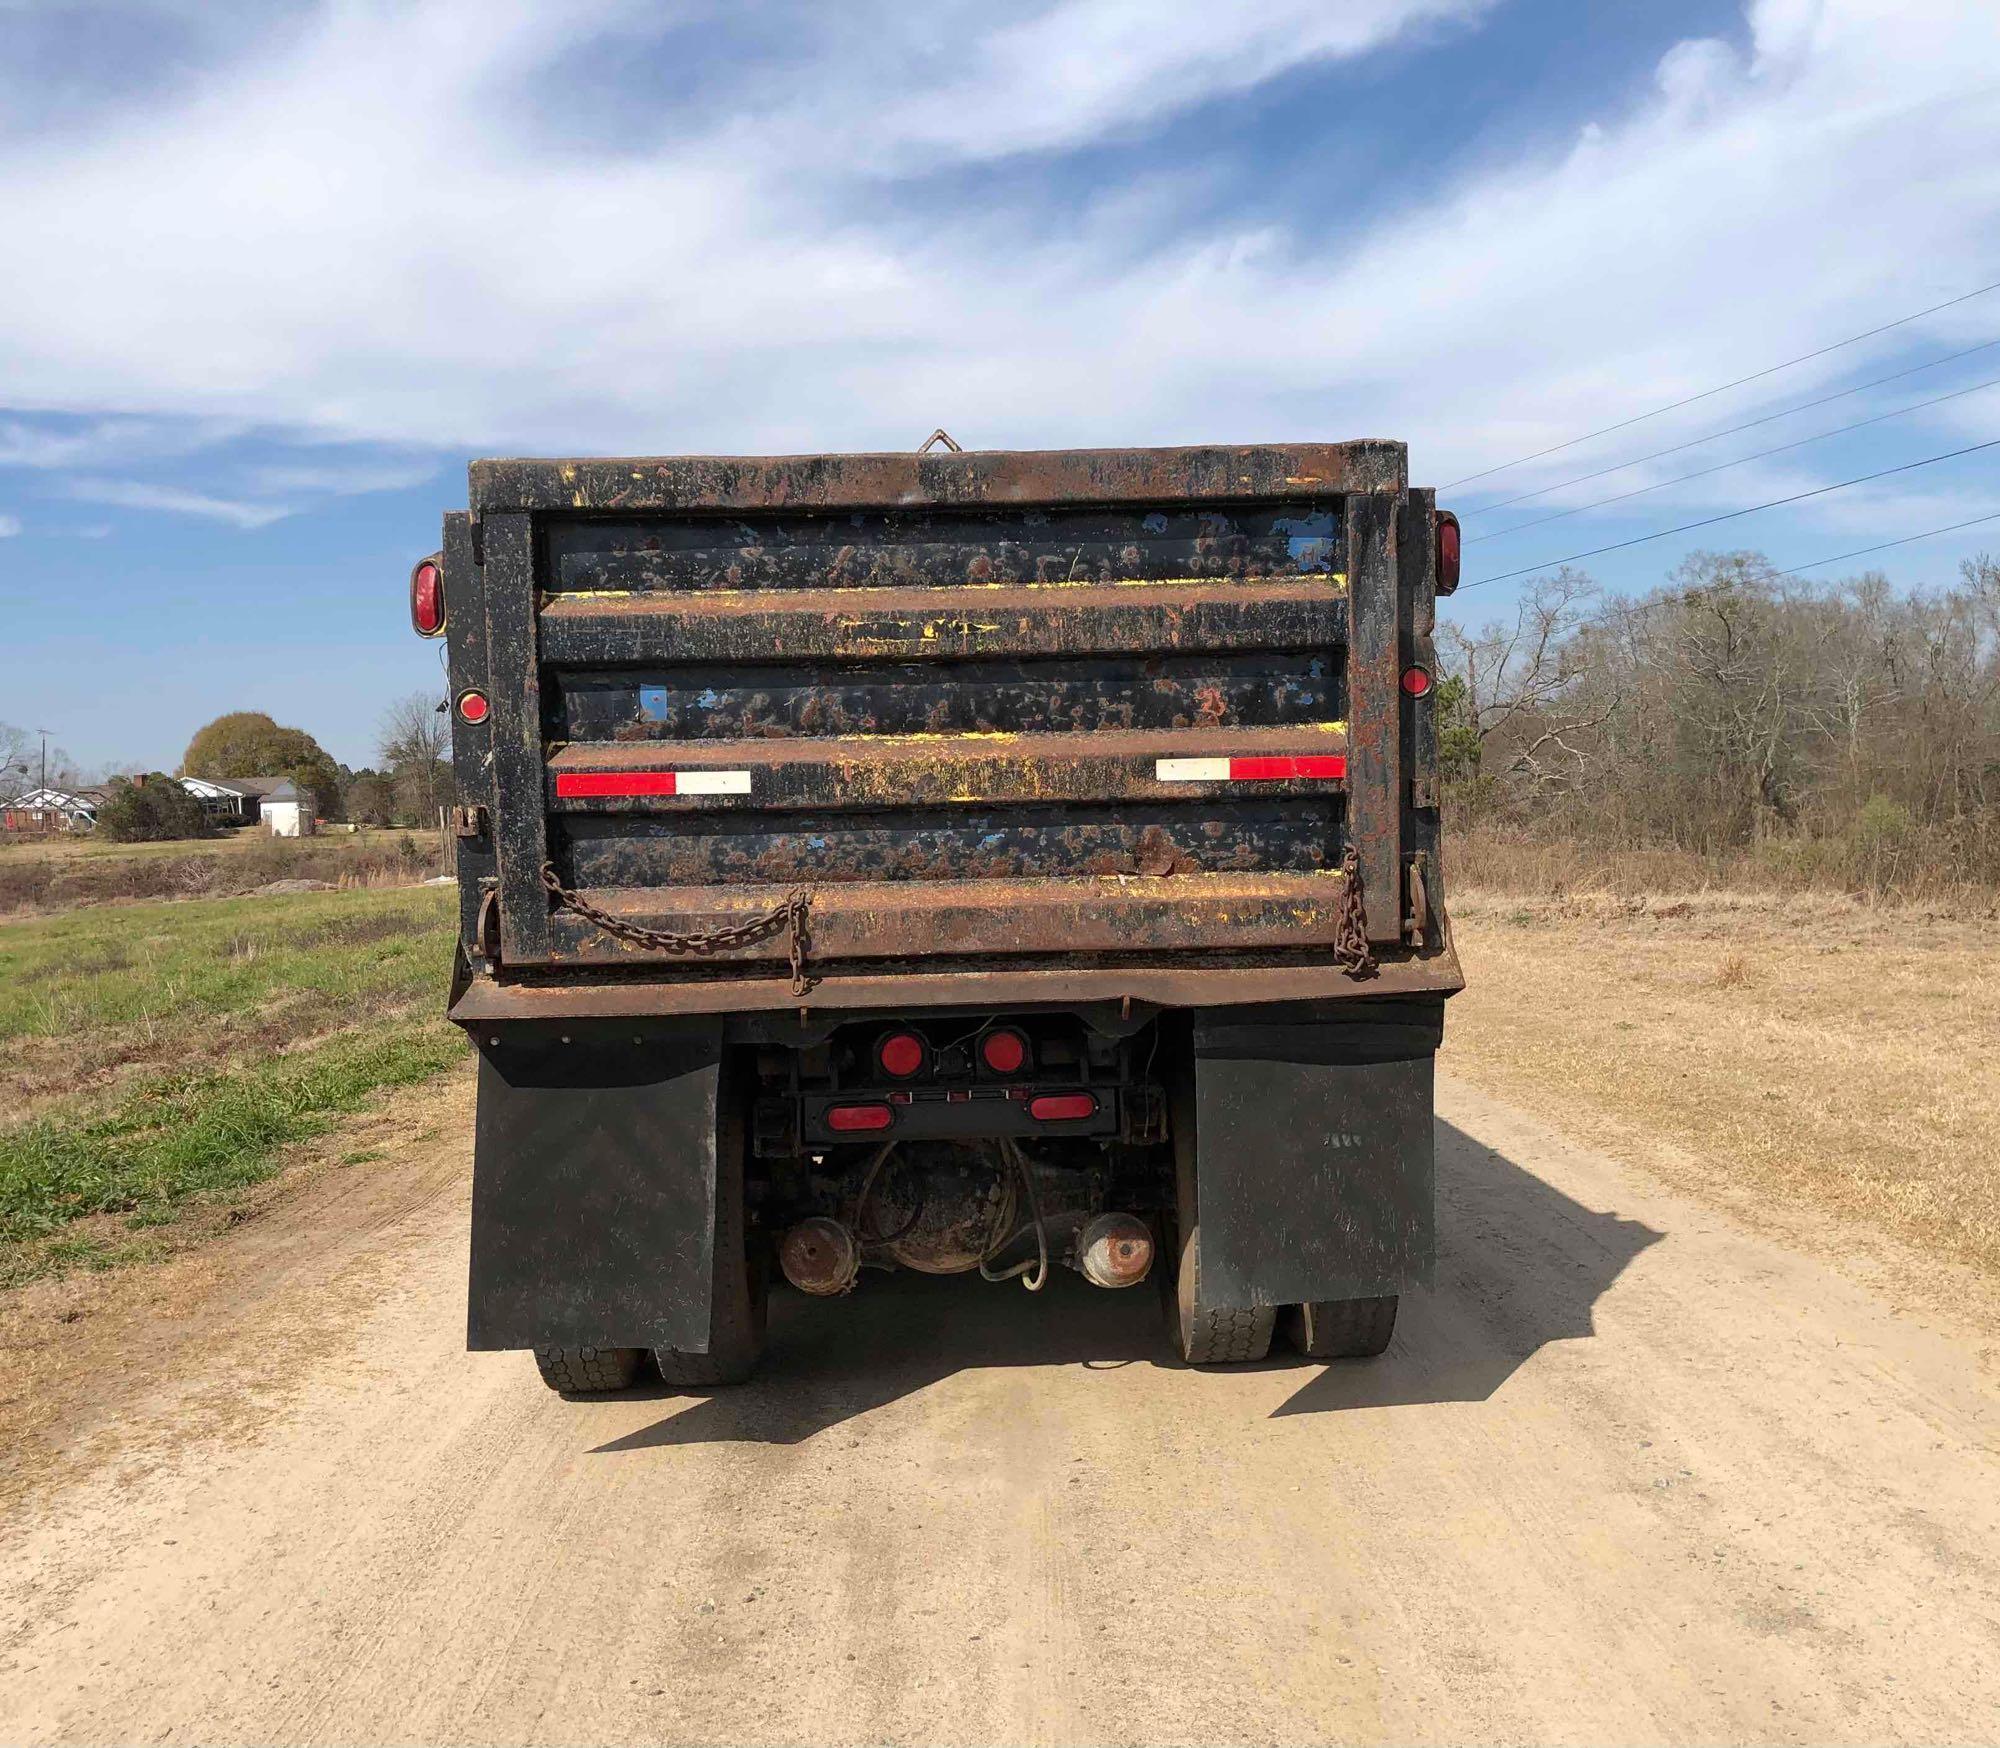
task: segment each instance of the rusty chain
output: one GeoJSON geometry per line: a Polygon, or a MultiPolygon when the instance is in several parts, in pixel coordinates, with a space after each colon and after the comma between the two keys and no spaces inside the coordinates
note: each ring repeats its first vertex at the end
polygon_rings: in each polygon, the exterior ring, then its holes
{"type": "Polygon", "coordinates": [[[1341,865],[1343,888],[1335,926],[1334,957],[1339,969],[1356,977],[1371,975],[1377,967],[1368,945],[1365,908],[1358,852],[1350,842],[1344,853],[1341,865]]]}
{"type": "Polygon", "coordinates": [[[669,955],[705,956],[755,945],[784,930],[788,938],[788,957],[794,997],[804,997],[818,980],[807,971],[806,958],[810,945],[810,908],[813,894],[809,888],[794,888],[778,906],[741,922],[703,931],[681,932],[647,927],[619,917],[592,904],[562,884],[552,863],[543,863],[541,882],[558,908],[567,909],[584,920],[633,945],[669,955]]]}

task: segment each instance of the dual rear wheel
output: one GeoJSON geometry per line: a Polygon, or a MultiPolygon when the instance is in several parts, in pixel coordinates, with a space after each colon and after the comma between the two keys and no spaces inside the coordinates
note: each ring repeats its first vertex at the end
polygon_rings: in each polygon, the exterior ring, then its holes
{"type": "Polygon", "coordinates": [[[740,1384],[753,1376],[764,1345],[769,1267],[768,1247],[748,1230],[744,1190],[746,1130],[741,1100],[724,1095],[716,1129],[715,1218],[708,1349],[704,1352],[628,1347],[537,1347],[534,1352],[540,1376],[548,1387],[566,1395],[602,1393],[631,1387],[643,1380],[649,1362],[668,1386],[698,1389],[740,1384]]]}
{"type": "Polygon", "coordinates": [[[1266,1358],[1275,1335],[1304,1357],[1315,1359],[1376,1357],[1390,1345],[1398,1307],[1397,1295],[1245,1309],[1218,1305],[1205,1294],[1200,1263],[1193,1079],[1185,1074],[1175,1083],[1173,1132],[1174,1204],[1172,1221],[1164,1221],[1158,1255],[1172,1259],[1174,1267],[1159,1271],[1168,1337],[1180,1359],[1192,1366],[1256,1363],[1266,1358]]]}
{"type": "Polygon", "coordinates": [[[1169,1337],[1180,1357],[1190,1365],[1246,1364],[1265,1359],[1276,1336],[1301,1356],[1314,1359],[1368,1358],[1382,1354],[1392,1338],[1399,1302],[1397,1295],[1317,1302],[1281,1307],[1234,1308],[1215,1305],[1203,1296],[1199,1260],[1199,1227],[1194,1226],[1179,1246],[1178,1267],[1161,1280],[1169,1337]]]}

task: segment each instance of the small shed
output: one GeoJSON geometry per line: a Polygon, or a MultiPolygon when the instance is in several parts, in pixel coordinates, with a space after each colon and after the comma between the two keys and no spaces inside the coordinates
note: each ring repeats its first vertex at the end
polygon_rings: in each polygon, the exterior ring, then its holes
{"type": "Polygon", "coordinates": [[[261,797],[260,816],[263,826],[272,836],[294,838],[314,835],[316,827],[316,798],[310,793],[301,791],[287,778],[261,797]]]}

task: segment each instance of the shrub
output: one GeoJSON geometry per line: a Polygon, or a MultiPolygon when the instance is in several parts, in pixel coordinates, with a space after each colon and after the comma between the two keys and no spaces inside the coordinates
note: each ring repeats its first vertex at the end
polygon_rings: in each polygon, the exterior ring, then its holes
{"type": "Polygon", "coordinates": [[[111,841],[131,842],[188,839],[209,836],[211,827],[201,803],[173,778],[157,773],[136,779],[116,782],[110,796],[99,810],[97,832],[111,841]]]}

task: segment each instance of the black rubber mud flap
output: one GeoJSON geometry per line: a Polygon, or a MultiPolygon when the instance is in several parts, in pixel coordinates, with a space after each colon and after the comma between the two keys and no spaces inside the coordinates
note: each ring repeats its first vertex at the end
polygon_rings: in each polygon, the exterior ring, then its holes
{"type": "Polygon", "coordinates": [[[1392,1295],[1411,1284],[1430,1285],[1435,1269],[1433,1054],[1441,1034],[1441,1003],[1383,1002],[1269,1020],[1212,1009],[1194,1019],[1193,1044],[1198,1196],[1204,1294],[1217,1304],[1250,1307],[1392,1295]]]}
{"type": "Polygon", "coordinates": [[[468,1344],[474,1350],[541,1347],[658,1348],[704,1353],[709,1341],[718,1095],[722,1055],[719,1026],[646,1036],[591,1037],[573,1026],[570,1044],[540,1027],[510,1029],[496,1042],[481,1035],[473,1196],[468,1344]]]}

